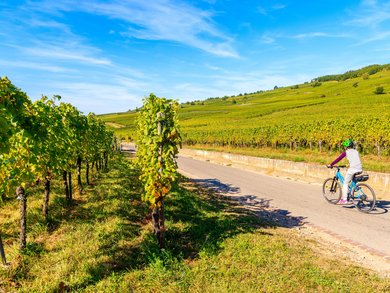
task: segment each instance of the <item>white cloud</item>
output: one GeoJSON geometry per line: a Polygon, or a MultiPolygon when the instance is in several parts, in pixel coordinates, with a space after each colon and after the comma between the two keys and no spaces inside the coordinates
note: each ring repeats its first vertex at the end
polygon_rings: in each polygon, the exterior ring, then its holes
{"type": "Polygon", "coordinates": [[[373,7],[377,5],[377,0],[363,0],[362,3],[363,6],[371,6],[373,7]]]}
{"type": "Polygon", "coordinates": [[[219,71],[223,69],[221,68],[220,67],[208,64],[205,64],[205,67],[212,70],[217,71],[219,71]]]}
{"type": "Polygon", "coordinates": [[[358,46],[373,42],[375,42],[383,40],[389,40],[390,38],[390,31],[387,31],[383,32],[377,32],[371,36],[367,37],[361,41],[354,45],[357,46],[358,46]]]}
{"type": "Polygon", "coordinates": [[[377,27],[385,22],[390,20],[390,1],[384,1],[380,3],[374,0],[365,0],[361,2],[360,7],[354,10],[349,11],[350,16],[350,20],[346,21],[346,24],[355,26],[364,27],[377,27]]]}
{"type": "Polygon", "coordinates": [[[62,23],[56,21],[50,20],[44,20],[37,18],[29,18],[28,20],[26,19],[23,21],[26,23],[24,24],[32,27],[43,28],[61,29],[61,30],[69,32],[69,30],[67,26],[62,23]]]}
{"type": "Polygon", "coordinates": [[[71,69],[59,66],[41,63],[37,63],[24,61],[13,61],[11,62],[3,60],[0,60],[0,65],[7,67],[14,68],[25,68],[43,71],[53,72],[55,73],[66,72],[70,72],[73,70],[71,69]]]}
{"type": "Polygon", "coordinates": [[[267,16],[273,12],[276,11],[281,10],[287,8],[287,5],[280,3],[267,7],[265,6],[259,6],[257,7],[257,11],[262,15],[267,16]]]}
{"type": "Polygon", "coordinates": [[[334,34],[323,32],[312,32],[308,33],[304,33],[295,35],[290,38],[297,39],[315,38],[319,37],[336,38],[341,38],[348,37],[348,35],[346,34],[334,34]]]}
{"type": "Polygon", "coordinates": [[[105,58],[96,58],[87,56],[87,52],[83,50],[78,50],[77,48],[73,49],[62,48],[58,46],[54,46],[42,44],[42,46],[36,47],[25,47],[27,48],[21,47],[20,49],[26,54],[31,56],[48,58],[52,59],[56,59],[57,61],[61,60],[76,61],[88,64],[97,65],[111,65],[111,61],[105,58]]]}
{"type": "Polygon", "coordinates": [[[68,96],[71,98],[83,97],[84,100],[94,101],[101,98],[113,101],[128,100],[131,95],[128,88],[124,86],[118,86],[118,84],[108,84],[85,82],[59,82],[54,84],[55,88],[60,89],[63,94],[68,96]]]}
{"type": "MultiPolygon", "coordinates": [[[[69,102],[74,105],[82,111],[83,109],[87,109],[98,114],[102,113],[106,113],[109,111],[126,111],[134,105],[141,105],[142,96],[135,94],[126,84],[109,84],[90,82],[55,82],[49,85],[56,90],[47,89],[45,94],[49,96],[54,94],[62,96],[62,102],[69,102]]],[[[39,95],[40,93],[35,93],[39,95]]]]}
{"type": "Polygon", "coordinates": [[[262,6],[258,6],[257,9],[257,10],[260,14],[265,16],[269,14],[268,13],[266,9],[262,6]]]}
{"type": "Polygon", "coordinates": [[[84,38],[74,34],[71,29],[67,24],[49,18],[43,12],[47,6],[43,2],[41,7],[35,2],[28,2],[25,6],[19,7],[12,13],[8,12],[4,12],[5,16],[0,19],[0,25],[7,28],[4,33],[4,37],[0,46],[13,48],[22,53],[21,57],[31,62],[30,65],[39,61],[45,64],[57,61],[74,62],[89,65],[110,65],[113,63],[108,58],[100,57],[101,50],[95,47],[85,44],[89,42],[84,38]],[[39,6],[43,10],[35,11],[39,6]],[[31,7],[28,5],[38,5],[31,7]]]}
{"type": "MultiPolygon", "coordinates": [[[[345,33],[339,33],[317,32],[311,32],[301,33],[293,35],[291,35],[285,34],[268,32],[263,34],[260,38],[260,42],[264,44],[270,45],[274,45],[278,43],[279,40],[291,39],[300,40],[308,39],[321,38],[351,38],[353,37],[349,34],[345,33]]],[[[279,45],[277,48],[278,50],[283,49],[283,48],[284,47],[279,45]]]]}
{"type": "Polygon", "coordinates": [[[372,26],[374,27],[386,21],[390,20],[390,12],[386,11],[380,11],[378,8],[378,11],[372,11],[372,14],[361,15],[347,22],[348,24],[362,26],[362,27],[367,26],[372,26]]]}
{"type": "Polygon", "coordinates": [[[266,33],[262,35],[260,41],[265,44],[271,44],[275,43],[276,38],[275,37],[270,35],[269,33],[266,33]]]}
{"type": "Polygon", "coordinates": [[[272,6],[272,9],[275,10],[281,10],[286,8],[287,6],[287,5],[279,3],[280,4],[276,4],[272,6]]]}
{"type": "Polygon", "coordinates": [[[118,19],[128,24],[128,30],[125,32],[128,37],[151,40],[162,40],[173,41],[197,48],[218,56],[238,58],[238,54],[232,46],[233,38],[227,35],[218,29],[212,19],[213,16],[211,12],[205,11],[185,3],[173,0],[161,0],[149,1],[139,0],[125,1],[113,0],[108,2],[88,0],[80,1],[63,0],[54,2],[54,1],[33,2],[30,7],[38,11],[44,11],[47,13],[57,13],[73,11],[79,11],[96,15],[101,15],[113,19],[118,19]]]}
{"type": "Polygon", "coordinates": [[[148,84],[148,82],[144,81],[140,81],[133,78],[126,77],[122,76],[113,76],[113,79],[122,87],[127,89],[128,90],[138,90],[141,88],[146,88],[148,84]]]}

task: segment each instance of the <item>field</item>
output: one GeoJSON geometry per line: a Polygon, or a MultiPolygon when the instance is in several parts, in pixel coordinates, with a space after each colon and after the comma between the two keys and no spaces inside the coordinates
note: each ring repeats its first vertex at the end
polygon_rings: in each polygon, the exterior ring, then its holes
{"type": "MultiPolygon", "coordinates": [[[[184,144],[188,147],[196,147],[256,154],[256,148],[260,156],[273,157],[282,157],[290,160],[299,157],[301,161],[326,163],[341,151],[340,141],[351,137],[357,142],[359,151],[365,156],[365,164],[371,170],[385,172],[389,171],[390,139],[390,70],[385,66],[379,70],[374,70],[370,67],[357,71],[356,77],[345,74],[340,78],[321,79],[303,84],[274,89],[270,91],[219,98],[212,98],[202,101],[188,102],[180,105],[179,120],[184,144]],[[383,88],[383,93],[377,94],[377,88],[383,88]]],[[[136,140],[136,127],[137,111],[103,115],[100,117],[108,123],[115,123],[114,131],[120,137],[127,140],[136,140]]]]}
{"type": "Polygon", "coordinates": [[[0,223],[8,260],[11,264],[8,269],[0,268],[0,291],[11,292],[61,292],[66,291],[89,292],[289,292],[389,292],[390,280],[382,278],[368,270],[350,263],[346,260],[327,256],[320,253],[325,251],[321,244],[297,235],[296,224],[284,227],[258,217],[254,211],[247,209],[238,202],[205,189],[199,188],[185,178],[181,178],[180,184],[166,201],[166,212],[167,228],[165,249],[159,250],[148,215],[149,207],[140,200],[141,187],[136,179],[138,175],[132,164],[119,156],[110,163],[111,171],[100,175],[94,174],[94,185],[83,194],[76,196],[76,204],[68,206],[63,197],[60,184],[56,184],[54,200],[51,204],[52,218],[51,225],[47,227],[40,212],[43,188],[38,185],[29,197],[28,221],[29,225],[27,249],[20,256],[17,248],[18,228],[18,203],[14,200],[6,201],[0,210],[0,223]]]}

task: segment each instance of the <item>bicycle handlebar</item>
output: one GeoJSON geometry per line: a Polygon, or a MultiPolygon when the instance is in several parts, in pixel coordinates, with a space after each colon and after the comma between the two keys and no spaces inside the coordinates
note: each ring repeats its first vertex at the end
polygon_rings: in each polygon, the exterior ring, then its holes
{"type": "Polygon", "coordinates": [[[329,169],[336,168],[345,168],[348,166],[344,165],[334,166],[327,165],[327,168],[331,168],[329,169]]]}

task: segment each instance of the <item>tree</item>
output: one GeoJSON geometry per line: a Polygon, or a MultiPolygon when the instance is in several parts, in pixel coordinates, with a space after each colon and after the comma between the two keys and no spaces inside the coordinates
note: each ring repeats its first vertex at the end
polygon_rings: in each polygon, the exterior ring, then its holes
{"type": "Polygon", "coordinates": [[[384,90],[383,86],[380,86],[376,88],[374,92],[375,94],[379,95],[380,94],[384,94],[385,93],[384,90]]]}

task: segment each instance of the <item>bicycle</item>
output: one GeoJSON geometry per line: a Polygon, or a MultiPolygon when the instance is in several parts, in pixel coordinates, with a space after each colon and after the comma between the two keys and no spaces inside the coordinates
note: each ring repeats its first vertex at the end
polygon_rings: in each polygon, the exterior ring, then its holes
{"type": "MultiPolygon", "coordinates": [[[[348,196],[347,200],[355,205],[355,206],[359,211],[367,213],[371,211],[375,208],[376,200],[375,192],[370,186],[366,184],[361,182],[367,181],[370,177],[366,174],[362,174],[359,172],[354,175],[352,180],[348,187],[348,196]]],[[[326,166],[329,168],[337,168],[337,170],[334,177],[326,179],[323,184],[323,196],[329,203],[333,204],[337,204],[341,198],[342,194],[342,186],[344,183],[344,178],[340,171],[341,168],[345,168],[347,166],[326,166]]]]}

